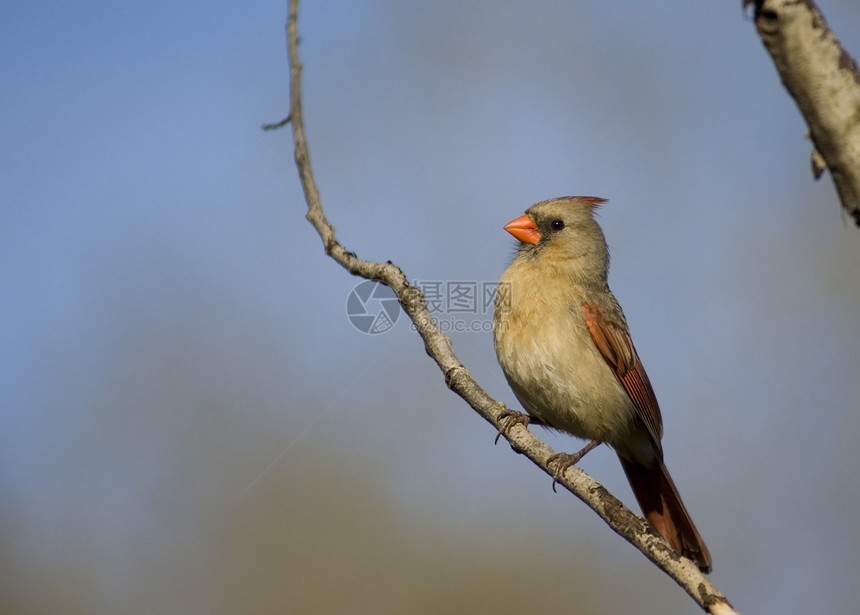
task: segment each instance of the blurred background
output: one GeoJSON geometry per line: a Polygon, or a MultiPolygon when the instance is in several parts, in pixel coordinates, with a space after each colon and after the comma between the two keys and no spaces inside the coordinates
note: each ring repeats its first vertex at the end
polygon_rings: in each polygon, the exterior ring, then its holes
{"type": "MultiPolygon", "coordinates": [[[[689,613],[698,610],[685,594],[567,493],[553,494],[549,479],[503,443],[493,447],[494,431],[449,390],[404,315],[385,333],[362,334],[347,316],[347,298],[359,281],[329,259],[307,221],[287,130],[263,133],[258,127],[288,114],[285,3],[63,2],[5,3],[1,18],[0,245],[0,612],[11,613],[689,613]]],[[[396,261],[415,282],[494,282],[507,265],[516,243],[501,228],[534,201],[574,193],[609,198],[600,215],[614,258],[610,277],[664,411],[666,461],[714,557],[713,580],[743,614],[852,611],[860,559],[860,413],[860,232],[843,217],[829,176],[812,182],[805,128],[739,2],[641,3],[368,0],[364,2],[303,2],[300,19],[306,120],[312,158],[325,205],[344,245],[365,258],[396,261]]],[[[472,312],[440,311],[440,321],[478,323],[452,335],[458,356],[492,395],[518,408],[495,361],[487,311],[478,303],[472,312]]],[[[851,54],[860,55],[860,4],[853,0],[822,0],[819,5],[851,54]]],[[[589,454],[581,466],[635,508],[615,454],[604,448],[589,454]]],[[[582,442],[539,431],[559,450],[574,451],[582,442]]]]}

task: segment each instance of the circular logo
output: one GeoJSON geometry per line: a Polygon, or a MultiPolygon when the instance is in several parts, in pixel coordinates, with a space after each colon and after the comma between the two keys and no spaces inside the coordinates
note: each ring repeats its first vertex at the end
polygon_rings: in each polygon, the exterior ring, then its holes
{"type": "Polygon", "coordinates": [[[395,293],[389,286],[377,281],[367,280],[356,285],[350,292],[347,300],[346,309],[348,317],[353,326],[360,331],[367,334],[376,334],[383,333],[393,327],[399,317],[400,305],[395,293]]]}

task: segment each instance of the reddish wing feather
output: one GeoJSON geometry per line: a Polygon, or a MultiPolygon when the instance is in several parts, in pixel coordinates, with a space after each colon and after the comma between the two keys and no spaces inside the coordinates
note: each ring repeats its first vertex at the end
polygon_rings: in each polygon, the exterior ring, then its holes
{"type": "Polygon", "coordinates": [[[662,436],[662,419],[658,403],[647,375],[634,347],[628,332],[608,319],[599,305],[592,303],[585,303],[581,308],[593,340],[609,366],[613,369],[623,387],[632,400],[640,418],[646,426],[659,450],[662,436]]]}

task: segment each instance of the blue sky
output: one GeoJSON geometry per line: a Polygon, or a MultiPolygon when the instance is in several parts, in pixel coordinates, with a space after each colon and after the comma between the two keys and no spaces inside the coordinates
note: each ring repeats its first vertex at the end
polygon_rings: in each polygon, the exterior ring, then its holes
{"type": "MultiPolygon", "coordinates": [[[[553,495],[545,476],[493,440],[494,434],[445,385],[403,317],[384,335],[363,335],[346,318],[346,298],[358,281],[328,259],[308,222],[287,132],[260,132],[289,111],[283,3],[123,4],[29,2],[3,6],[0,207],[0,421],[0,528],[4,541],[0,602],[12,612],[183,612],[281,612],[285,602],[309,612],[412,612],[429,603],[452,613],[473,603],[518,611],[517,599],[557,612],[580,600],[583,612],[690,612],[689,600],[568,495],[553,495]],[[527,581],[519,589],[499,575],[513,569],[527,581]]],[[[830,179],[811,181],[804,125],[739,3],[641,5],[637,3],[396,2],[303,2],[300,22],[308,138],[324,203],[344,245],[364,257],[395,261],[414,281],[497,281],[515,247],[501,227],[537,200],[571,193],[608,197],[600,217],[612,251],[611,285],[622,304],[664,412],[666,461],[714,557],[713,580],[742,612],[842,612],[854,605],[851,572],[860,566],[857,469],[860,248],[857,231],[842,218],[830,179]]],[[[453,333],[456,353],[491,394],[516,408],[495,361],[490,333],[453,333]]],[[[853,56],[860,54],[860,7],[844,1],[819,4],[853,56]]],[[[634,503],[613,454],[598,449],[582,465],[629,504],[634,503]]],[[[552,446],[571,451],[580,443],[548,433],[552,446]]]]}

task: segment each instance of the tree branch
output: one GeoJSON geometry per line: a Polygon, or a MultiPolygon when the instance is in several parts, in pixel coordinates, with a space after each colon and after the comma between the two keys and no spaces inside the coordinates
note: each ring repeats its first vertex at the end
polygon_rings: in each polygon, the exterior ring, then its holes
{"type": "Polygon", "coordinates": [[[814,175],[817,180],[822,171],[820,159],[830,171],[844,210],[860,225],[860,73],[855,62],[842,47],[813,0],[743,0],[744,7],[753,3],[756,29],[773,60],[782,82],[797,104],[807,124],[815,148],[812,161],[814,175]]]}
{"type": "MultiPolygon", "coordinates": [[[[385,283],[393,289],[406,313],[414,323],[425,345],[426,352],[436,363],[444,375],[446,385],[461,397],[481,416],[493,425],[509,442],[514,450],[525,455],[552,477],[554,473],[548,461],[556,452],[530,432],[523,424],[510,420],[511,412],[503,404],[492,399],[473,378],[454,353],[450,339],[436,326],[420,290],[411,285],[402,270],[390,262],[382,263],[365,260],[346,250],[336,238],[335,230],[324,213],[318,188],[313,176],[303,121],[301,89],[301,66],[298,50],[298,31],[297,26],[298,0],[290,0],[287,33],[291,94],[289,120],[292,127],[296,163],[308,206],[307,218],[319,233],[327,254],[352,274],[385,283]]],[[[680,585],[703,609],[716,615],[730,615],[735,612],[724,595],[702,574],[693,562],[676,554],[642,519],[628,509],[599,483],[573,465],[557,481],[589,506],[616,532],[632,544],[680,585]]]]}

